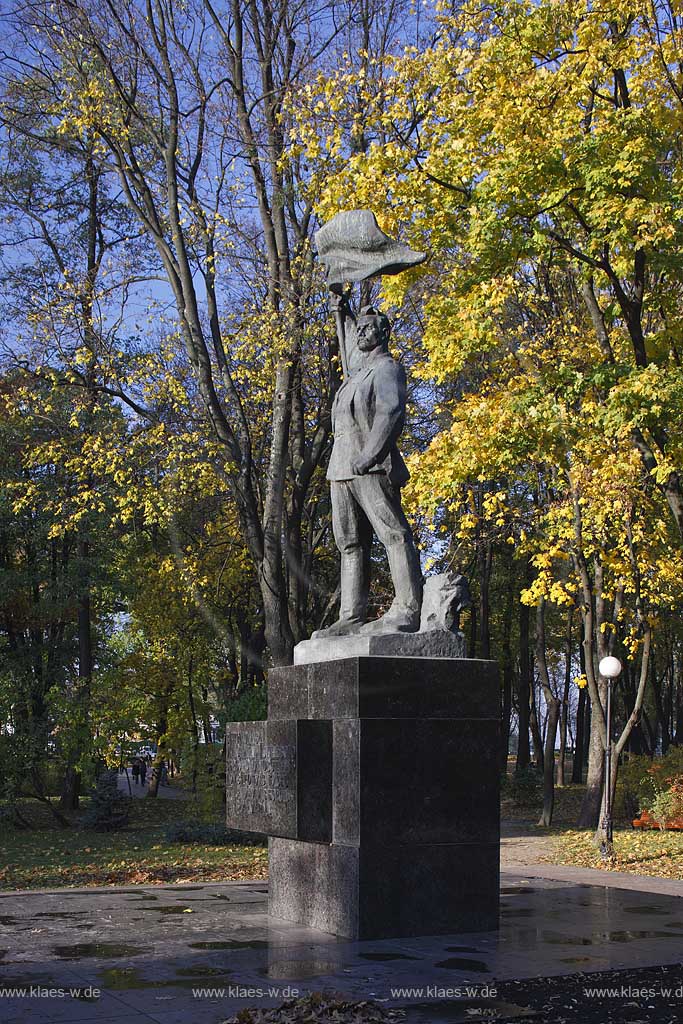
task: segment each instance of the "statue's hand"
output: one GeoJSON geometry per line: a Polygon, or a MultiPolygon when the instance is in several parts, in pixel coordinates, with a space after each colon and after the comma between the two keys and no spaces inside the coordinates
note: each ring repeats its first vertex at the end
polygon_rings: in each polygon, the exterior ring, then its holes
{"type": "Polygon", "coordinates": [[[359,457],[351,460],[351,468],[354,476],[362,476],[367,474],[374,464],[373,461],[359,457]]]}
{"type": "Polygon", "coordinates": [[[343,286],[334,284],[330,288],[328,294],[329,307],[331,312],[335,312],[344,310],[348,304],[349,296],[350,292],[343,292],[343,286]]]}

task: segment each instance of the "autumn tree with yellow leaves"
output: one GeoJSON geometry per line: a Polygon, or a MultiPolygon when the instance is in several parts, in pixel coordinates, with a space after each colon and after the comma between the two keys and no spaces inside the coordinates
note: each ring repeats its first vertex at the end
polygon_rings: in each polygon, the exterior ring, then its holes
{"type": "MultiPolygon", "coordinates": [[[[408,503],[430,567],[457,566],[471,578],[476,601],[465,622],[471,654],[501,659],[504,733],[516,718],[520,769],[533,757],[544,776],[543,823],[552,819],[556,744],[570,746],[577,683],[575,780],[588,759],[583,823],[593,825],[599,817],[604,749],[611,741],[615,755],[683,741],[682,539],[683,535],[681,325],[683,34],[675,4],[610,1],[599,9],[578,0],[439,5],[416,18],[399,3],[302,3],[52,0],[15,12],[0,106],[4,147],[1,181],[4,306],[12,337],[10,420],[39,388],[41,416],[60,408],[60,431],[29,423],[7,507],[20,514],[34,508],[46,471],[59,476],[46,530],[87,547],[91,567],[99,557],[85,527],[106,524],[120,542],[115,569],[119,598],[131,618],[120,678],[149,678],[158,736],[196,733],[218,693],[203,699],[201,678],[252,679],[269,659],[279,664],[332,607],[334,569],[324,468],[330,445],[330,408],[339,379],[336,342],[310,240],[313,228],[341,209],[372,208],[386,231],[429,253],[425,266],[385,282],[383,298],[395,317],[394,339],[410,370],[414,402],[405,449],[412,452],[408,503]],[[617,694],[618,736],[607,737],[599,659],[609,651],[625,663],[617,694]],[[590,738],[579,739],[590,710],[590,738]],[[9,257],[8,239],[23,243],[9,257]]],[[[102,723],[127,720],[128,708],[107,707],[106,689],[96,677],[92,712],[102,723]]]]}
{"type": "Polygon", "coordinates": [[[258,3],[158,0],[147,4],[58,0],[16,15],[23,34],[18,68],[28,65],[37,89],[42,89],[58,136],[92,140],[97,154],[124,197],[140,231],[153,248],[173,304],[179,337],[196,380],[208,429],[221,447],[224,471],[258,577],[269,652],[274,663],[287,662],[294,643],[307,633],[314,555],[323,536],[316,525],[317,509],[327,501],[322,467],[330,444],[330,407],[337,384],[336,341],[321,300],[323,291],[311,250],[313,203],[298,186],[305,169],[287,148],[284,102],[292,89],[357,34],[368,44],[385,36],[400,14],[399,7],[341,2],[326,6],[258,3]]]}
{"type": "MultiPolygon", "coordinates": [[[[353,153],[341,112],[346,94],[364,86],[353,67],[319,79],[313,90],[328,110],[316,120],[301,110],[296,143],[315,165],[312,186],[322,218],[349,206],[370,206],[404,229],[411,244],[432,254],[428,266],[414,274],[425,321],[418,374],[441,387],[436,436],[413,464],[412,503],[448,520],[457,539],[496,525],[533,570],[520,601],[538,607],[537,636],[543,637],[546,608],[577,606],[582,620],[584,675],[592,706],[590,754],[582,823],[597,823],[602,787],[606,683],[596,672],[600,655],[617,651],[626,663],[623,731],[614,744],[618,755],[641,716],[658,626],[681,607],[681,540],[683,529],[681,422],[683,411],[680,364],[682,213],[681,119],[683,115],[680,18],[675,4],[614,1],[596,8],[583,2],[464,3],[455,15],[442,9],[439,40],[424,52],[409,49],[386,62],[381,89],[370,83],[365,91],[366,153],[353,153]],[[490,498],[473,514],[466,493],[484,481],[490,498]]],[[[543,642],[536,645],[536,665],[550,714],[546,753],[553,754],[556,699],[549,687],[543,642]]],[[[386,285],[385,298],[397,305],[404,297],[405,279],[386,285]]],[[[552,812],[552,773],[546,777],[546,824],[552,812]]]]}

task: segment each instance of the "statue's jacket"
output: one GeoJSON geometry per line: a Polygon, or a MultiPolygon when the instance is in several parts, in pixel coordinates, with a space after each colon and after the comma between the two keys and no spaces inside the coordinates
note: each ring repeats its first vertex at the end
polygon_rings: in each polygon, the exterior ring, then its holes
{"type": "Polygon", "coordinates": [[[401,487],[409,479],[409,473],[396,443],[404,425],[406,402],[406,378],[404,368],[387,353],[380,353],[372,358],[370,365],[359,370],[344,382],[335,397],[332,412],[332,423],[334,442],[326,479],[333,481],[349,480],[354,477],[351,467],[353,459],[373,459],[371,473],[385,473],[394,486],[401,487]]]}

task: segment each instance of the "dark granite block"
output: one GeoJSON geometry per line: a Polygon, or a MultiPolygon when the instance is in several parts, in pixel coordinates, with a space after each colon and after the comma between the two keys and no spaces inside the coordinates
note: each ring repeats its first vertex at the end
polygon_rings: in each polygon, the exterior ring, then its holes
{"type": "Polygon", "coordinates": [[[372,846],[363,848],[305,843],[284,839],[273,839],[270,843],[270,885],[269,912],[271,916],[353,939],[383,938],[493,930],[498,926],[499,844],[402,847],[372,846]]]}
{"type": "Polygon", "coordinates": [[[499,904],[499,843],[473,845],[401,846],[392,847],[380,846],[361,847],[360,852],[359,893],[359,937],[366,938],[487,931],[497,928],[499,904]]]}
{"type": "Polygon", "coordinates": [[[324,720],[299,720],[297,726],[297,836],[301,839],[329,843],[332,839],[332,722],[324,720]]]}
{"type": "Polygon", "coordinates": [[[281,838],[271,838],[269,842],[269,915],[275,918],[297,923],[342,936],[354,938],[358,935],[359,885],[358,875],[359,853],[358,848],[302,842],[281,838]]]}
{"type": "Polygon", "coordinates": [[[333,722],[333,738],[334,748],[332,798],[333,814],[333,833],[332,838],[334,842],[352,846],[360,844],[361,798],[360,781],[361,777],[360,758],[360,719],[343,719],[333,722]]]}
{"type": "Polygon", "coordinates": [[[270,668],[268,675],[268,720],[309,719],[308,708],[308,676],[312,666],[301,665],[294,672],[291,666],[270,668]]]}
{"type": "Polygon", "coordinates": [[[364,657],[323,663],[274,668],[269,674],[269,720],[300,718],[451,718],[469,719],[498,718],[499,682],[496,662],[467,659],[440,659],[364,657]]]}
{"type": "Polygon", "coordinates": [[[228,723],[226,727],[226,823],[229,828],[295,837],[297,833],[296,734],[296,722],[250,722],[228,723]]]}
{"type": "MultiPolygon", "coordinates": [[[[360,721],[360,826],[358,839],[359,843],[396,844],[486,843],[499,841],[499,725],[493,721],[472,722],[446,719],[365,719],[360,721]]],[[[342,776],[334,785],[334,802],[342,805],[347,798],[348,780],[342,776]]],[[[353,806],[355,795],[352,790],[348,798],[353,806]]]]}

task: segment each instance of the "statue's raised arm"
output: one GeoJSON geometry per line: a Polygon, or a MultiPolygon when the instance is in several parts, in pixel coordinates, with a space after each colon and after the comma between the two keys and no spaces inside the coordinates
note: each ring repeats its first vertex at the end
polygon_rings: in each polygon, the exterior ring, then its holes
{"type": "Polygon", "coordinates": [[[412,250],[407,246],[393,240],[380,229],[374,214],[369,209],[340,212],[315,233],[315,242],[319,258],[326,265],[330,304],[335,316],[344,379],[357,369],[356,324],[349,302],[350,292],[344,292],[344,286],[382,275],[393,275],[420,264],[426,259],[426,254],[412,250]]]}

